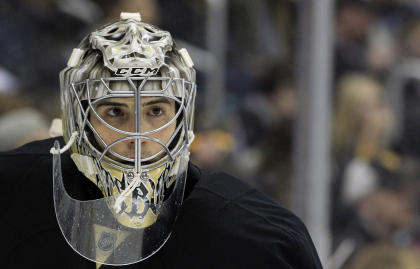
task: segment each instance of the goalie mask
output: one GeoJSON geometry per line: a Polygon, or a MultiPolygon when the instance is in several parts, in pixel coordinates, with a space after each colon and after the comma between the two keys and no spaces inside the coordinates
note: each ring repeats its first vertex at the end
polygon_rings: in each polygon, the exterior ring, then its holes
{"type": "Polygon", "coordinates": [[[177,49],[169,33],[141,21],[139,13],[121,13],[120,20],[96,30],[83,40],[78,48],[74,49],[67,66],[60,74],[60,81],[63,116],[63,128],[65,141],[69,144],[74,141],[69,150],[72,158],[79,170],[101,190],[105,198],[95,200],[79,201],[69,196],[63,187],[60,163],[59,144],[55,144],[54,159],[54,202],[58,222],[64,236],[71,247],[81,255],[98,263],[117,265],[130,264],[143,260],[158,251],[169,237],[183,198],[190,144],[193,138],[192,128],[195,91],[195,73],[191,59],[185,49],[177,49]]]}

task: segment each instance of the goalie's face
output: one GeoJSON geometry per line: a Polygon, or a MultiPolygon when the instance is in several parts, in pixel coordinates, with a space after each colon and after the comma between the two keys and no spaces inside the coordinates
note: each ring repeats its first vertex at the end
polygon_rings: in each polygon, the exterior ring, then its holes
{"type": "MultiPolygon", "coordinates": [[[[134,98],[110,98],[104,99],[94,104],[93,107],[97,116],[90,112],[89,119],[92,125],[107,145],[130,135],[128,135],[112,129],[108,125],[125,132],[137,132],[146,133],[146,136],[153,139],[141,139],[141,158],[144,159],[153,156],[162,150],[162,146],[158,143],[152,140],[157,139],[161,142],[166,145],[175,131],[176,127],[176,120],[170,122],[176,114],[175,101],[169,98],[161,97],[142,97],[138,108],[139,116],[136,115],[136,107],[134,98]],[[99,120],[98,115],[103,121],[99,120]]],[[[135,155],[135,139],[130,139],[115,144],[112,148],[113,151],[122,156],[129,158],[134,159],[135,155]]],[[[103,149],[105,148],[96,135],[97,144],[103,149]]],[[[117,161],[122,161],[108,153],[106,155],[117,161]]],[[[160,159],[160,155],[153,159],[160,159]]],[[[162,155],[166,153],[163,150],[162,155]]]]}

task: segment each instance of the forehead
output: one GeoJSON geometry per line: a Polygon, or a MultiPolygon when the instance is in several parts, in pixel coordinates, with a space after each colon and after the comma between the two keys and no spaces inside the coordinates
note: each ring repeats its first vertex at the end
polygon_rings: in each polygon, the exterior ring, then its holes
{"type": "MultiPolygon", "coordinates": [[[[133,91],[141,87],[140,91],[152,91],[161,92],[164,86],[161,80],[148,80],[144,82],[141,80],[133,80],[132,83],[129,82],[125,80],[121,80],[123,81],[110,81],[109,84],[109,88],[113,91],[133,91]]],[[[102,83],[101,81],[97,81],[96,84],[99,84],[96,86],[100,86],[102,83]]]]}
{"type": "Polygon", "coordinates": [[[75,84],[75,89],[81,100],[115,97],[132,97],[137,93],[139,93],[143,96],[166,96],[177,100],[181,99],[186,92],[184,91],[191,88],[189,84],[185,84],[182,79],[172,79],[165,77],[153,77],[148,79],[138,78],[127,79],[125,78],[95,78],[75,84]]]}
{"type": "MultiPolygon", "coordinates": [[[[128,107],[134,106],[135,101],[133,97],[114,97],[110,98],[106,98],[99,101],[94,105],[114,105],[118,104],[125,105],[130,106],[128,107]]],[[[153,105],[158,104],[174,106],[176,102],[172,99],[167,97],[140,97],[140,102],[143,106],[148,105],[153,105]]]]}

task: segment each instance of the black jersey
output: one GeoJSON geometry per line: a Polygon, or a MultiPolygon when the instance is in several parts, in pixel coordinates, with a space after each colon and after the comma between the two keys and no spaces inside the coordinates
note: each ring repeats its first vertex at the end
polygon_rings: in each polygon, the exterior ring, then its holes
{"type": "MultiPolygon", "coordinates": [[[[322,268],[312,241],[303,223],[293,214],[243,182],[223,173],[208,173],[190,163],[188,169],[186,192],[181,210],[169,240],[157,253],[144,261],[119,268],[264,268],[322,268]]],[[[49,152],[54,140],[50,139],[30,143],[13,151],[0,153],[0,176],[3,187],[2,200],[2,246],[0,268],[96,268],[96,264],[77,254],[67,243],[62,235],[55,217],[53,202],[52,171],[52,156],[49,152]]],[[[68,154],[62,154],[62,168],[64,185],[70,195],[81,200],[101,198],[102,194],[96,186],[79,172],[68,154]]],[[[103,264],[100,268],[111,268],[103,264]]]]}

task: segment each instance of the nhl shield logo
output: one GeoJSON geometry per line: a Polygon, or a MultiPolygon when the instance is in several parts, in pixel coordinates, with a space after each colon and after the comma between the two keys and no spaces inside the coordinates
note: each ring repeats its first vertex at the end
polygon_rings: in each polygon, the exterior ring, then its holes
{"type": "Polygon", "coordinates": [[[104,232],[106,231],[102,232],[99,239],[97,243],[97,247],[101,250],[106,252],[110,251],[115,248],[114,247],[116,240],[116,236],[114,233],[110,232],[104,232]]]}

